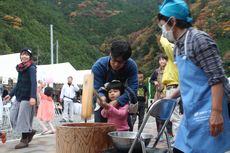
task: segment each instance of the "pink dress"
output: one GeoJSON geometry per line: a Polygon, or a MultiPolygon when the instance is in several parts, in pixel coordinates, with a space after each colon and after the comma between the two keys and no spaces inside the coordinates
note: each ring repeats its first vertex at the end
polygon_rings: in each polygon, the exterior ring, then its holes
{"type": "Polygon", "coordinates": [[[101,115],[109,120],[107,122],[115,125],[117,131],[127,131],[129,130],[128,121],[128,104],[124,105],[123,107],[119,106],[117,107],[119,108],[112,107],[114,106],[109,105],[109,109],[107,110],[103,109],[101,112],[101,115]]]}
{"type": "Polygon", "coordinates": [[[41,91],[39,91],[40,97],[40,104],[38,108],[37,114],[37,118],[43,121],[51,121],[54,117],[54,103],[52,98],[47,96],[41,91]]]}

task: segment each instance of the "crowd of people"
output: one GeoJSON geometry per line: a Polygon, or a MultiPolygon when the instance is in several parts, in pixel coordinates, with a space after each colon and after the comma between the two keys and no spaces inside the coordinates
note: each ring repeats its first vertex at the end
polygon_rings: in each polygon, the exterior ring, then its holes
{"type": "MultiPolygon", "coordinates": [[[[155,87],[155,92],[154,101],[161,99],[177,99],[177,105],[166,127],[168,135],[170,136],[174,153],[190,153],[194,152],[223,153],[230,149],[230,143],[228,140],[230,136],[229,102],[230,100],[230,85],[224,71],[216,44],[210,36],[204,32],[192,27],[192,19],[189,8],[185,1],[181,0],[165,0],[161,6],[158,16],[158,23],[162,30],[162,34],[160,38],[160,43],[162,50],[158,57],[159,67],[155,69],[150,77],[150,81],[155,87]]],[[[128,41],[118,40],[112,42],[109,55],[98,59],[91,68],[94,75],[94,87],[100,98],[94,97],[94,122],[106,122],[114,124],[117,131],[133,131],[133,125],[138,118],[138,130],[142,124],[146,109],[148,90],[144,82],[145,78],[144,73],[139,70],[135,60],[131,58],[132,50],[128,41]],[[130,112],[130,104],[138,103],[138,109],[134,114],[130,112]]],[[[11,123],[15,131],[21,133],[21,138],[15,149],[26,148],[32,140],[36,132],[32,127],[35,106],[39,104],[36,116],[43,130],[42,134],[53,133],[56,131],[52,123],[54,116],[53,88],[40,81],[37,88],[36,70],[36,66],[33,62],[31,49],[25,48],[20,51],[21,63],[17,65],[18,79],[16,86],[8,95],[4,96],[4,101],[9,101],[14,95],[16,98],[12,105],[10,112],[11,123]],[[44,125],[47,123],[50,129],[44,125]]],[[[63,85],[60,95],[60,101],[63,105],[62,120],[59,122],[73,122],[73,103],[75,100],[76,94],[79,90],[78,86],[72,83],[73,77],[69,75],[67,83],[63,85]]],[[[156,117],[156,123],[157,131],[160,131],[165,121],[156,117]]],[[[1,131],[0,136],[3,143],[6,141],[6,134],[1,131]]]]}

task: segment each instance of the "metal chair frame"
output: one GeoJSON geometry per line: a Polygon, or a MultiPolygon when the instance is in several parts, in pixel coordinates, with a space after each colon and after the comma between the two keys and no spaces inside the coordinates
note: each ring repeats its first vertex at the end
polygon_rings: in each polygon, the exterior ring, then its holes
{"type": "Polygon", "coordinates": [[[6,125],[10,128],[9,129],[8,131],[12,131],[13,127],[12,129],[12,125],[10,119],[10,107],[7,105],[3,105],[3,112],[2,123],[2,127],[3,129],[4,125],[6,125]]]}
{"type": "MultiPolygon", "coordinates": [[[[171,145],[169,141],[168,135],[167,132],[165,132],[165,128],[169,121],[172,115],[177,103],[177,100],[175,99],[161,99],[152,103],[148,109],[143,121],[143,122],[139,130],[138,131],[136,136],[130,148],[128,153],[132,153],[136,143],[137,143],[138,139],[141,144],[142,148],[142,153],[146,153],[146,148],[141,136],[141,132],[142,133],[145,126],[150,116],[155,117],[159,117],[162,119],[160,116],[158,111],[156,110],[160,109],[158,108],[165,104],[167,102],[168,104],[170,100],[171,104],[172,102],[170,110],[166,110],[170,112],[166,114],[168,115],[162,120],[166,120],[165,121],[160,131],[157,136],[153,146],[152,148],[156,148],[156,146],[159,140],[163,133],[165,133],[166,137],[167,142],[168,152],[172,152],[171,145]]],[[[163,110],[160,110],[160,112],[161,114],[163,110]]]]}
{"type": "Polygon", "coordinates": [[[54,102],[55,109],[54,107],[55,111],[55,115],[59,116],[60,115],[62,114],[60,113],[59,110],[58,106],[62,104],[57,103],[59,102],[54,102]]]}

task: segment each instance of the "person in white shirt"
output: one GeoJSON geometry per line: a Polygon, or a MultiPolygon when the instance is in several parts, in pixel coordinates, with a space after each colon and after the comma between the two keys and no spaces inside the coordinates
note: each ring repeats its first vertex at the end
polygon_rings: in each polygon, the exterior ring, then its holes
{"type": "Polygon", "coordinates": [[[64,84],[61,91],[60,98],[60,102],[64,102],[64,110],[62,115],[63,119],[59,122],[73,122],[74,105],[74,101],[76,94],[77,91],[79,91],[79,87],[78,86],[73,84],[73,82],[72,84],[73,78],[74,77],[70,76],[67,78],[68,80],[67,84],[64,84]]]}

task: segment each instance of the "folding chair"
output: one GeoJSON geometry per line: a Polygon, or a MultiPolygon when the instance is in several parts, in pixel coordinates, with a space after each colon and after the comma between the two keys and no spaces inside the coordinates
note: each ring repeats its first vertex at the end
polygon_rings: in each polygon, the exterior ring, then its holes
{"type": "Polygon", "coordinates": [[[9,102],[8,104],[4,105],[3,106],[3,118],[2,127],[6,125],[8,129],[9,126],[9,131],[12,131],[12,125],[10,119],[10,108],[11,106],[9,102]]]}
{"type": "Polygon", "coordinates": [[[61,115],[60,108],[62,108],[61,104],[57,102],[54,102],[55,109],[55,113],[57,116],[61,115]]]}
{"type": "Polygon", "coordinates": [[[147,152],[156,153],[163,153],[172,152],[171,145],[166,131],[165,133],[165,128],[169,121],[177,103],[177,100],[175,99],[160,99],[162,100],[157,100],[157,101],[151,104],[147,111],[146,115],[140,128],[138,131],[136,136],[130,148],[128,153],[132,153],[134,148],[138,141],[141,143],[142,149],[142,153],[146,153],[147,150],[150,150],[147,152]],[[141,134],[150,116],[155,117],[157,117],[165,121],[160,131],[157,136],[153,146],[152,148],[146,148],[144,142],[142,141],[141,134]],[[156,148],[156,144],[157,145],[159,140],[163,133],[164,132],[166,136],[167,144],[168,149],[160,149],[156,148]]]}

